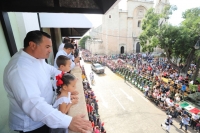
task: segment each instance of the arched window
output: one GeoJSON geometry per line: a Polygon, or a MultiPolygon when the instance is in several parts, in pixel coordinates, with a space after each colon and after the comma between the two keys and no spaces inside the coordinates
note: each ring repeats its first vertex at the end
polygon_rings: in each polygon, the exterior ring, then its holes
{"type": "Polygon", "coordinates": [[[120,53],[123,54],[124,52],[124,46],[121,46],[120,53]]]}
{"type": "Polygon", "coordinates": [[[138,27],[141,27],[141,21],[139,19],[138,23],[138,27]]]}
{"type": "Polygon", "coordinates": [[[137,42],[136,47],[136,53],[140,53],[140,44],[141,43],[137,42]]]}

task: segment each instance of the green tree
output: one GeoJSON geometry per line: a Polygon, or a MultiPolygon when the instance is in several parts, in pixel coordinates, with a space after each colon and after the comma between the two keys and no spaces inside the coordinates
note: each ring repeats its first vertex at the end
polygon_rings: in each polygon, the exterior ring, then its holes
{"type": "Polygon", "coordinates": [[[184,21],[178,26],[173,26],[167,23],[167,21],[172,13],[172,12],[176,10],[176,6],[166,6],[166,7],[161,14],[160,14],[155,13],[153,9],[148,10],[146,15],[142,22],[142,29],[143,31],[139,37],[140,41],[140,43],[143,47],[143,51],[148,51],[152,52],[155,47],[159,47],[163,49],[165,51],[168,62],[176,69],[180,71],[178,72],[186,73],[192,61],[196,58],[195,54],[196,50],[194,46],[198,39],[200,29],[199,25],[200,19],[199,13],[200,15],[200,9],[198,8],[190,9],[183,13],[183,15],[184,21]],[[172,62],[173,57],[174,58],[180,58],[182,63],[186,65],[181,69],[179,67],[176,63],[172,62]]]}
{"type": "Polygon", "coordinates": [[[85,43],[88,38],[90,39],[92,37],[88,36],[84,36],[83,39],[82,37],[79,43],[79,45],[82,46],[80,47],[84,49],[85,47],[85,43]]]}
{"type": "MultiPolygon", "coordinates": [[[[185,20],[182,22],[182,26],[183,24],[188,30],[193,31],[191,35],[192,36],[194,37],[194,41],[192,42],[193,44],[197,43],[198,37],[197,35],[199,35],[200,38],[200,8],[192,8],[194,9],[190,9],[183,13],[183,15],[182,15],[185,20]]],[[[195,53],[195,57],[194,62],[196,62],[196,69],[192,78],[194,80],[196,80],[197,77],[199,72],[200,64],[200,50],[197,50],[195,53]]]]}

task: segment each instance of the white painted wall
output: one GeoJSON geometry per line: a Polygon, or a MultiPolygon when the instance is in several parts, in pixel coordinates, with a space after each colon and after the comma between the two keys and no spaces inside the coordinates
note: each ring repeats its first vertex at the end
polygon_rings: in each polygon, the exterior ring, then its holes
{"type": "Polygon", "coordinates": [[[22,13],[23,17],[23,19],[25,26],[26,33],[30,32],[28,31],[36,30],[40,30],[38,20],[37,13],[22,13]]]}
{"type": "Polygon", "coordinates": [[[121,51],[121,46],[119,45],[123,44],[124,48],[124,52],[126,53],[129,52],[128,49],[129,51],[128,47],[129,49],[128,45],[126,36],[127,38],[128,36],[127,29],[129,28],[127,24],[128,24],[127,17],[127,12],[119,12],[119,37],[120,35],[117,48],[117,53],[120,53],[121,51]]]}
{"type": "Polygon", "coordinates": [[[8,12],[10,13],[8,13],[12,29],[15,40],[17,47],[17,48],[19,51],[22,47],[23,49],[23,41],[26,34],[26,32],[23,19],[22,13],[8,12]]]}
{"type": "Polygon", "coordinates": [[[120,24],[119,15],[119,9],[117,4],[114,8],[109,10],[106,15],[103,15],[102,30],[102,34],[103,32],[102,36],[103,44],[105,48],[104,54],[111,55],[109,54],[114,54],[118,53],[118,48],[119,40],[120,38],[118,37],[122,34],[120,34],[119,25],[120,27],[119,22],[120,24]],[[109,19],[109,14],[112,17],[110,18],[109,19]]]}
{"type": "Polygon", "coordinates": [[[99,40],[91,39],[93,40],[89,39],[85,42],[85,49],[89,50],[92,54],[104,54],[105,50],[105,48],[101,40],[99,40]]]}
{"type": "Polygon", "coordinates": [[[24,47],[23,44],[24,39],[26,35],[29,31],[36,30],[40,30],[39,27],[39,25],[37,15],[36,13],[20,13],[14,12],[10,12],[8,13],[11,25],[13,32],[17,47],[18,50],[24,47]]]}
{"type": "Polygon", "coordinates": [[[1,93],[0,100],[0,108],[1,106],[0,113],[0,133],[14,133],[14,131],[12,131],[9,129],[8,122],[9,103],[8,101],[7,94],[4,88],[3,83],[3,73],[6,66],[10,59],[10,55],[9,52],[5,38],[2,27],[1,22],[0,20],[0,61],[1,59],[0,68],[0,95],[1,93]]]}

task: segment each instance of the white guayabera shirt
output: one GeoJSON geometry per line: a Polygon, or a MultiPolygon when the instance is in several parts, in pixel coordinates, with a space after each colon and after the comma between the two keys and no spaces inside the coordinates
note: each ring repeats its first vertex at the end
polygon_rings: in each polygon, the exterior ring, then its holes
{"type": "Polygon", "coordinates": [[[52,107],[53,92],[50,77],[53,77],[61,72],[52,66],[47,64],[44,59],[37,59],[31,56],[22,50],[18,51],[11,59],[6,67],[4,71],[3,81],[5,89],[7,92],[10,103],[9,120],[10,128],[13,130],[23,131],[25,132],[34,130],[46,124],[48,126],[52,128],[68,128],[69,125],[72,119],[72,117],[66,115],[57,110],[52,107]]]}
{"type": "Polygon", "coordinates": [[[58,49],[58,51],[63,50],[65,44],[63,43],[61,43],[58,49]]]}

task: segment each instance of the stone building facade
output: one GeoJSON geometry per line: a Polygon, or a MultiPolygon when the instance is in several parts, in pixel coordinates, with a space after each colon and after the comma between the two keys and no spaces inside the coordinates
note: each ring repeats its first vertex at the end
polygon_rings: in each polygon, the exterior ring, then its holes
{"type": "MultiPolygon", "coordinates": [[[[117,5],[111,9],[104,15],[103,16],[102,21],[102,25],[96,28],[91,29],[90,33],[91,39],[87,40],[85,46],[86,44],[86,49],[90,50],[93,54],[104,54],[111,55],[109,54],[131,53],[136,53],[141,52],[141,47],[139,41],[139,36],[142,31],[141,25],[142,23],[141,22],[145,15],[148,9],[152,8],[154,4],[154,0],[127,0],[127,11],[119,9],[119,5],[117,5]]],[[[160,12],[166,4],[167,3],[169,3],[169,0],[156,0],[156,12],[160,12]]]]}

